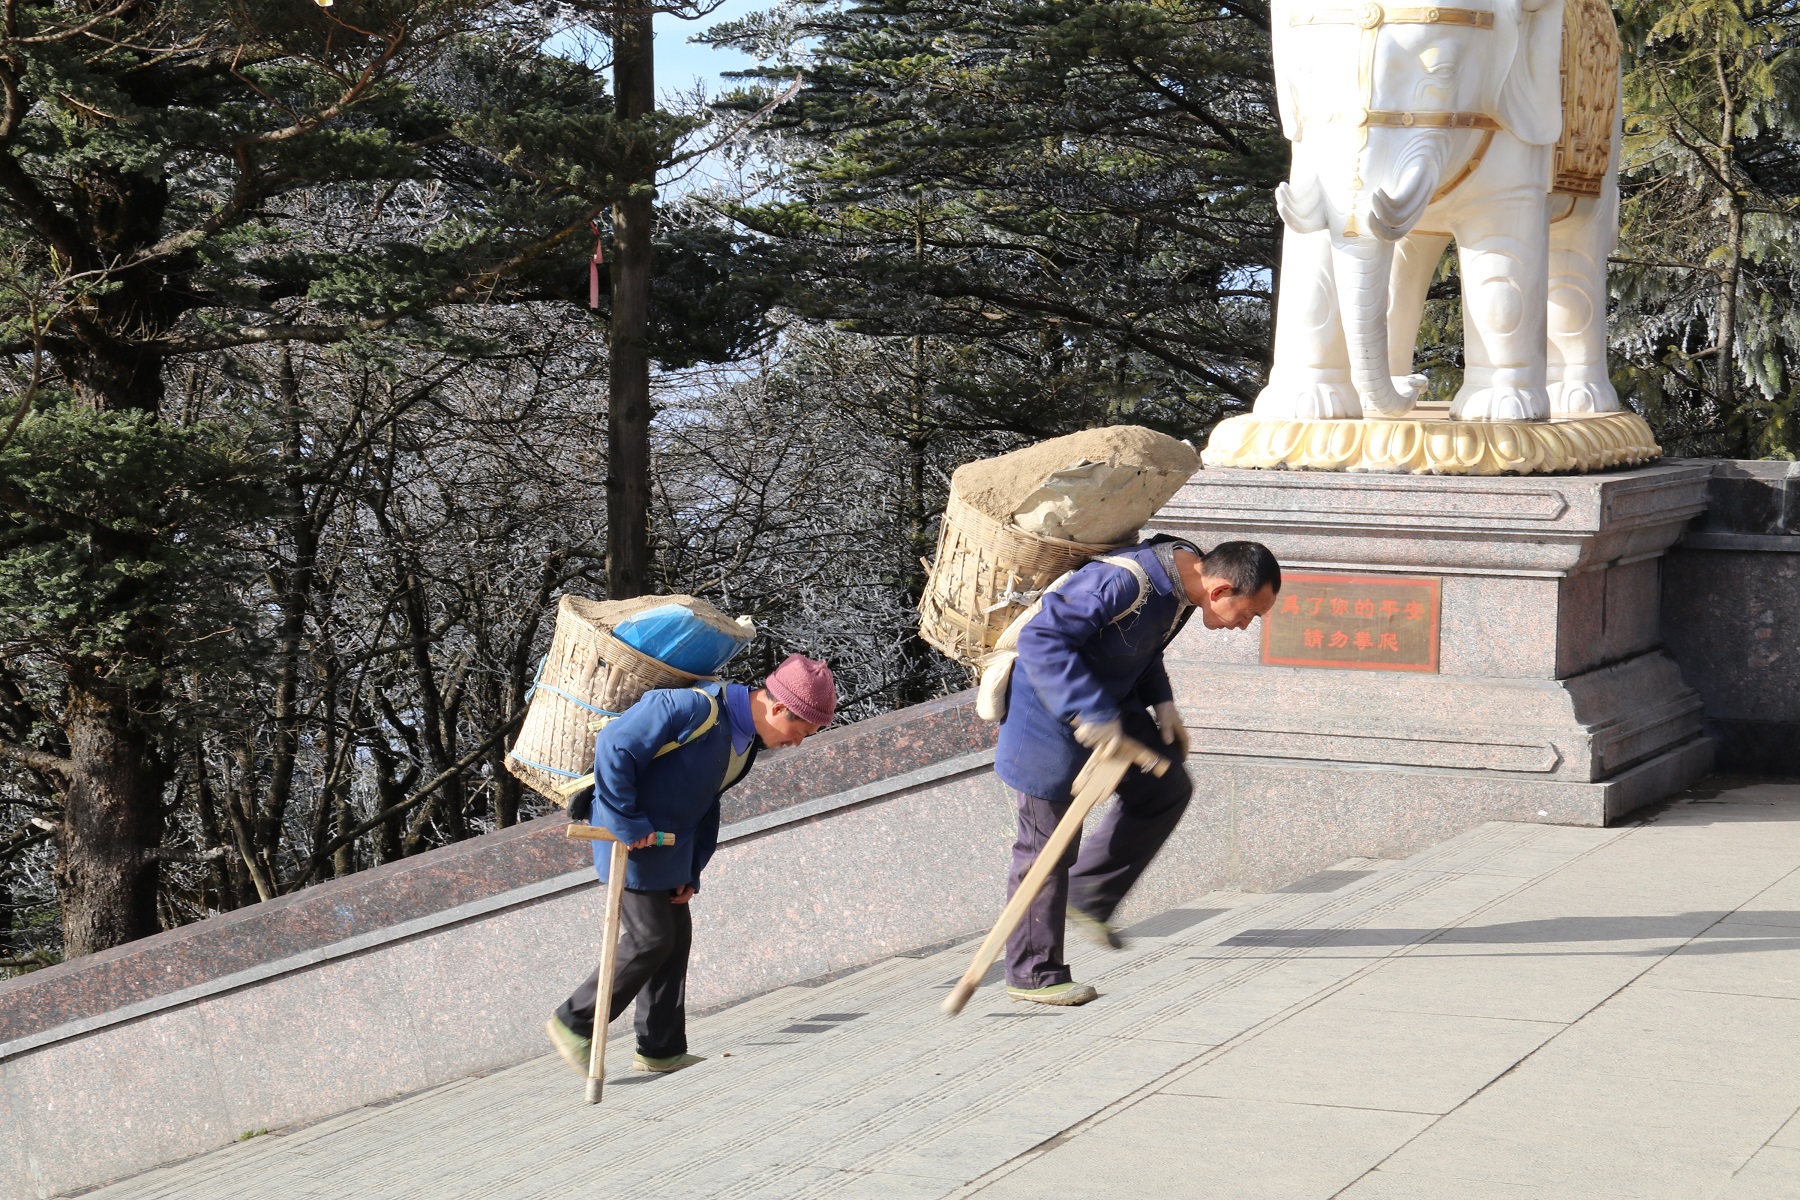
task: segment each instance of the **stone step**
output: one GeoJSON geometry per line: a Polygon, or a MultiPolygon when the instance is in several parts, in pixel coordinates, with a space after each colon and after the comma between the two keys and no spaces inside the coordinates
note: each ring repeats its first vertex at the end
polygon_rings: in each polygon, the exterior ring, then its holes
{"type": "Polygon", "coordinates": [[[1213,893],[1137,923],[1124,951],[1072,944],[1075,977],[1096,984],[1102,1000],[1077,1010],[1009,1003],[998,981],[982,987],[960,1018],[946,1019],[937,1007],[974,952],[972,940],[917,958],[892,958],[814,986],[790,986],[691,1022],[691,1044],[708,1062],[669,1078],[630,1073],[629,1021],[614,1026],[606,1100],[599,1108],[582,1105],[580,1078],[552,1055],[297,1130],[273,1134],[93,1192],[110,1200],[238,1200],[242,1197],[560,1197],[580,1192],[651,1197],[945,1196],[1257,1030],[1337,990],[1382,962],[1604,844],[1621,831],[1494,823],[1399,862],[1353,860],[1273,894],[1213,893]]]}

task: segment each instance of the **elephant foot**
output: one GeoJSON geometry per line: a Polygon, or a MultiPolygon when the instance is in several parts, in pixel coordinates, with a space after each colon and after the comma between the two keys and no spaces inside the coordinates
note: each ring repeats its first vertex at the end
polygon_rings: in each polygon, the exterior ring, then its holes
{"type": "Polygon", "coordinates": [[[1256,416],[1280,420],[1329,420],[1354,418],[1361,415],[1361,409],[1350,383],[1324,380],[1300,380],[1275,378],[1259,393],[1253,409],[1256,416]]]}
{"type": "Polygon", "coordinates": [[[1548,394],[1545,388],[1502,385],[1471,387],[1465,385],[1451,405],[1449,416],[1452,420],[1473,421],[1500,421],[1535,420],[1547,417],[1551,413],[1548,394]]]}
{"type": "Polygon", "coordinates": [[[1622,406],[1616,391],[1610,381],[1602,379],[1597,381],[1572,379],[1550,382],[1548,389],[1550,412],[1556,415],[1575,413],[1602,413],[1619,411],[1622,406]]]}

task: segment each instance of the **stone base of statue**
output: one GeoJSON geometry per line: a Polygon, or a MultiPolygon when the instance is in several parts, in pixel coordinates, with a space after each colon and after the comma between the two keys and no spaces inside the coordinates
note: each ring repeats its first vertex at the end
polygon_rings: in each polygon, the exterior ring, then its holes
{"type": "Polygon", "coordinates": [[[1601,825],[1688,785],[1709,770],[1713,748],[1701,732],[1701,702],[1661,646],[1660,557],[1705,504],[1706,466],[1655,465],[1594,475],[1495,477],[1204,469],[1160,513],[1153,528],[1190,537],[1203,546],[1234,538],[1264,542],[1279,556],[1285,579],[1274,613],[1247,632],[1205,631],[1196,620],[1168,653],[1169,669],[1194,738],[1195,821],[1228,822],[1238,844],[1268,840],[1319,848],[1314,866],[1418,846],[1494,819],[1601,825]]]}
{"type": "Polygon", "coordinates": [[[1388,420],[1302,420],[1243,415],[1224,420],[1215,430],[1202,457],[1207,467],[1461,475],[1582,473],[1656,461],[1661,452],[1646,421],[1630,412],[1571,414],[1533,422],[1453,421],[1446,405],[1423,404],[1403,418],[1388,420]]]}

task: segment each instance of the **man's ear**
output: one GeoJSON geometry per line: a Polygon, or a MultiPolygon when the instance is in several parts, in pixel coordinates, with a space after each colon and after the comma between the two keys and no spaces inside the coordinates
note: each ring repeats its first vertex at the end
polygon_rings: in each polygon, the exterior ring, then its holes
{"type": "Polygon", "coordinates": [[[1207,598],[1211,601],[1216,602],[1230,597],[1236,594],[1236,588],[1226,581],[1213,581],[1206,591],[1207,598]]]}

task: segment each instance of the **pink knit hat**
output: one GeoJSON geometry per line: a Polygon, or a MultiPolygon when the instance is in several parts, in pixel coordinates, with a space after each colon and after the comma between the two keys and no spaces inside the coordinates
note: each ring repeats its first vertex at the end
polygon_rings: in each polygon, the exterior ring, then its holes
{"type": "Polygon", "coordinates": [[[764,686],[769,693],[798,717],[811,724],[822,726],[829,724],[835,711],[835,687],[832,672],[824,662],[796,653],[787,658],[764,680],[764,686]]]}

